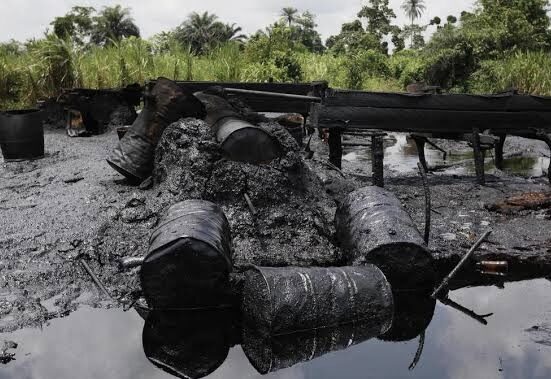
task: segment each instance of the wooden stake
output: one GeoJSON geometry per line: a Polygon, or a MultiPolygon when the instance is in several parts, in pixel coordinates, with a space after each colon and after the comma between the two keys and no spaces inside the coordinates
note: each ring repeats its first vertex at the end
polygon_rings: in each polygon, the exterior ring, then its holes
{"type": "Polygon", "coordinates": [[[428,184],[428,179],[425,171],[423,166],[419,161],[418,168],[423,181],[423,185],[425,194],[425,227],[424,236],[425,244],[428,246],[430,238],[431,222],[431,197],[430,188],[428,184]]]}

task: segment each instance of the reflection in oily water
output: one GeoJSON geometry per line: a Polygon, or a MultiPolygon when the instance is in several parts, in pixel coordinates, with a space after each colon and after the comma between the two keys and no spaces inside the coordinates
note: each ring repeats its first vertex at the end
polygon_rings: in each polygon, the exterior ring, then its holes
{"type": "Polygon", "coordinates": [[[181,378],[202,378],[214,372],[226,360],[230,347],[240,343],[239,313],[231,309],[220,309],[216,310],[190,311],[154,311],[150,313],[144,326],[142,337],[144,352],[147,357],[154,365],[171,374],[181,378]]]}
{"type": "MultiPolygon", "coordinates": [[[[272,335],[265,329],[241,322],[242,316],[235,310],[185,311],[155,311],[149,314],[143,330],[143,347],[146,356],[154,365],[176,377],[198,379],[210,375],[224,363],[231,347],[241,343],[244,352],[252,366],[261,374],[279,371],[323,356],[329,353],[347,349],[377,337],[386,341],[407,341],[422,335],[430,323],[435,309],[435,302],[425,293],[408,291],[394,294],[394,312],[388,312],[384,309],[366,313],[366,318],[361,321],[328,328],[322,328],[295,333],[280,335],[272,335]]],[[[418,361],[423,350],[419,349],[414,359],[418,361]]]]}
{"type": "Polygon", "coordinates": [[[346,349],[378,337],[387,341],[406,341],[422,335],[432,320],[436,302],[425,293],[411,291],[394,294],[394,315],[383,312],[370,314],[370,317],[360,322],[347,324],[332,328],[326,328],[285,335],[269,336],[262,330],[255,329],[245,325],[243,333],[243,349],[252,365],[262,374],[273,372],[315,359],[332,352],[346,349]]]}

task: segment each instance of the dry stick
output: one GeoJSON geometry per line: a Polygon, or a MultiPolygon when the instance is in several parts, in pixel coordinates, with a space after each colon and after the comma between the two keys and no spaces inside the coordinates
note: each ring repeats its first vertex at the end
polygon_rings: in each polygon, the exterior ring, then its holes
{"type": "Polygon", "coordinates": [[[483,235],[471,248],[468,252],[461,260],[448,276],[444,279],[440,286],[432,293],[431,298],[435,299],[440,292],[446,287],[447,287],[450,281],[459,271],[471,256],[485,240],[492,232],[492,230],[487,230],[483,235]]]}
{"type": "Polygon", "coordinates": [[[252,215],[255,216],[257,215],[257,211],[252,202],[248,194],[246,193],[245,192],[244,197],[250,210],[252,215]]]}
{"type": "Polygon", "coordinates": [[[449,306],[467,315],[468,316],[484,325],[488,325],[488,321],[485,318],[489,317],[493,315],[493,313],[488,314],[484,315],[479,315],[477,314],[473,311],[455,302],[448,298],[446,299],[440,299],[440,302],[445,305],[449,306]]]}
{"type": "Polygon", "coordinates": [[[418,348],[412,362],[408,368],[409,370],[413,370],[417,365],[420,360],[421,357],[423,352],[425,340],[425,331],[423,331],[420,336],[418,348]]]}
{"type": "Polygon", "coordinates": [[[109,298],[114,302],[117,302],[109,293],[105,287],[91,269],[87,262],[86,263],[83,259],[79,259],[80,262],[93,281],[94,281],[98,288],[109,298]]]}
{"type": "Polygon", "coordinates": [[[446,160],[447,156],[447,151],[440,147],[435,143],[427,138],[426,141],[429,145],[443,153],[443,160],[446,160]]]}
{"type": "Polygon", "coordinates": [[[419,171],[423,181],[423,185],[425,194],[425,226],[424,237],[425,243],[428,247],[430,237],[431,223],[431,195],[427,177],[426,172],[422,164],[419,161],[417,165],[419,170],[419,171]]]}

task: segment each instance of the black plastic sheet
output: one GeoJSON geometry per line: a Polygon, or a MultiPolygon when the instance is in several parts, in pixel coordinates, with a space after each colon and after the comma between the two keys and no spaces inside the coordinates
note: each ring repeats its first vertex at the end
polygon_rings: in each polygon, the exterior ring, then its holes
{"type": "Polygon", "coordinates": [[[232,270],[230,226],[221,208],[211,202],[199,200],[188,200],[172,206],[150,237],[150,248],[141,270],[141,281],[143,292],[150,306],[162,309],[187,309],[222,305],[219,300],[222,294],[229,293],[229,274],[232,270]]]}
{"type": "Polygon", "coordinates": [[[250,327],[262,331],[265,335],[274,336],[320,328],[331,327],[361,320],[368,320],[374,315],[388,322],[379,325],[381,333],[390,327],[393,309],[393,301],[391,288],[382,272],[372,264],[362,267],[320,268],[300,268],[296,267],[274,268],[253,268],[246,273],[243,291],[243,312],[245,320],[250,327]]]}
{"type": "Polygon", "coordinates": [[[352,264],[362,264],[368,262],[377,265],[386,275],[394,289],[405,288],[421,288],[432,289],[435,280],[432,256],[409,214],[404,210],[398,198],[390,192],[380,187],[365,187],[351,193],[338,208],[335,219],[337,235],[342,247],[347,251],[347,263],[352,264]]]}

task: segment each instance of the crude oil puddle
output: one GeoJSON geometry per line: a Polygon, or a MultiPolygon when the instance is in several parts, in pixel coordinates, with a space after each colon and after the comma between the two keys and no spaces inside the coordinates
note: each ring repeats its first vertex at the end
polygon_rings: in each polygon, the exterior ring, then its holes
{"type": "MultiPolygon", "coordinates": [[[[419,337],[404,342],[388,342],[372,339],[344,350],[329,353],[309,362],[299,363],[266,376],[276,378],[490,378],[551,378],[551,346],[545,345],[551,337],[547,328],[551,320],[551,281],[544,279],[526,282],[507,283],[503,290],[496,287],[482,287],[462,289],[450,293],[450,298],[479,314],[492,314],[485,325],[450,307],[437,304],[431,323],[425,331],[424,349],[414,370],[407,370],[418,349],[419,337]]],[[[155,379],[174,377],[153,366],[145,357],[142,346],[142,329],[145,323],[135,311],[129,311],[82,308],[68,317],[52,321],[42,329],[27,329],[0,336],[0,340],[12,340],[18,343],[15,360],[0,367],[0,378],[54,378],[58,379],[87,378],[155,379]]],[[[181,356],[197,356],[197,361],[179,362],[179,366],[189,369],[207,367],[214,372],[208,378],[226,378],[233,379],[261,377],[250,364],[241,346],[232,347],[224,360],[227,351],[212,343],[221,339],[213,338],[213,328],[197,329],[189,324],[190,339],[182,338],[181,356]],[[205,360],[211,350],[216,361],[205,360]],[[197,351],[208,352],[201,356],[197,351]],[[200,341],[203,334],[206,341],[200,341]]],[[[301,351],[299,343],[286,350],[286,362],[296,363],[301,357],[310,358],[309,354],[299,357],[287,353],[301,351]]],[[[158,347],[165,352],[173,352],[175,345],[158,347]]],[[[411,315],[420,311],[412,306],[411,315]]],[[[333,344],[324,345],[329,351],[333,344]]]]}
{"type": "MultiPolygon", "coordinates": [[[[395,143],[385,145],[385,166],[399,173],[408,173],[417,172],[418,154],[414,141],[407,138],[407,134],[393,133],[386,140],[395,139],[395,143]]],[[[443,160],[443,153],[426,144],[425,153],[427,162],[430,167],[451,166],[437,171],[449,175],[475,175],[475,170],[472,152],[456,152],[445,149],[448,153],[447,159],[443,160]]],[[[504,159],[504,171],[513,174],[529,177],[539,177],[545,174],[549,164],[549,158],[537,157],[515,156],[504,159]]],[[[371,152],[369,147],[344,147],[343,161],[356,163],[371,161],[371,152]]],[[[496,171],[493,151],[488,151],[486,157],[485,171],[490,174],[496,171]]],[[[362,139],[362,142],[368,142],[368,139],[362,139]]]]}

